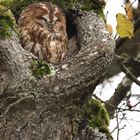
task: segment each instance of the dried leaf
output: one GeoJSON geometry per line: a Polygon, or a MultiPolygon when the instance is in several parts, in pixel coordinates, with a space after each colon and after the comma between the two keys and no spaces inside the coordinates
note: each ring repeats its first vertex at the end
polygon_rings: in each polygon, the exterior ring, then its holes
{"type": "Polygon", "coordinates": [[[128,37],[130,40],[134,35],[134,26],[132,22],[128,19],[127,18],[124,14],[120,13],[119,12],[116,16],[117,23],[116,30],[119,36],[123,38],[124,37],[128,37]]]}

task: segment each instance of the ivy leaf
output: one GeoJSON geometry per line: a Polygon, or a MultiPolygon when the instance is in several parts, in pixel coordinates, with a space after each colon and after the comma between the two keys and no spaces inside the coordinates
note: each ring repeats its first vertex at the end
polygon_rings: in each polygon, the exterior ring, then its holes
{"type": "Polygon", "coordinates": [[[119,36],[123,38],[124,37],[128,37],[130,40],[134,35],[134,27],[132,22],[128,19],[127,18],[124,14],[120,13],[119,12],[116,16],[117,23],[116,30],[119,36]]]}

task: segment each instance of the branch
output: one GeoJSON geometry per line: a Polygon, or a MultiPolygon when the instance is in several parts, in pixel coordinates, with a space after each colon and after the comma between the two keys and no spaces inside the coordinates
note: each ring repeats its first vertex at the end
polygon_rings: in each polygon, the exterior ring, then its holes
{"type": "MultiPolygon", "coordinates": [[[[140,112],[140,110],[136,109],[132,109],[133,108],[137,106],[140,102],[139,102],[132,106],[132,108],[130,109],[124,108],[119,107],[109,103],[110,102],[112,101],[108,100],[110,101],[104,101],[97,96],[98,95],[93,94],[93,98],[94,97],[102,103],[104,104],[109,113],[111,119],[112,117],[113,119],[113,116],[116,110],[117,110],[118,114],[120,112],[128,111],[133,112],[140,112]]],[[[113,128],[113,131],[111,132],[112,134],[115,130],[116,128],[117,130],[117,126],[114,130],[113,128]]],[[[120,123],[122,121],[121,119],[120,123]]]]}
{"type": "MultiPolygon", "coordinates": [[[[125,76],[118,86],[113,95],[113,96],[106,102],[113,105],[117,107],[126,96],[131,87],[132,83],[132,81],[128,78],[126,77],[128,76],[125,76]]],[[[105,106],[109,113],[111,118],[112,118],[115,112],[115,109],[117,108],[114,108],[108,105],[105,105],[105,106]]]]}
{"type": "MultiPolygon", "coordinates": [[[[132,83],[132,81],[128,78],[126,77],[128,76],[125,76],[118,86],[113,95],[107,102],[108,103],[116,107],[117,107],[126,96],[131,87],[132,83]]],[[[113,116],[115,112],[116,108],[114,108],[106,104],[105,106],[109,113],[111,118],[113,118],[113,116]]]]}
{"type": "Polygon", "coordinates": [[[133,73],[130,72],[128,68],[124,65],[122,63],[121,67],[122,66],[123,71],[130,80],[131,80],[139,86],[140,86],[140,82],[133,73]]]}
{"type": "Polygon", "coordinates": [[[119,56],[117,57],[118,61],[120,61],[119,63],[121,70],[125,73],[127,77],[139,86],[140,86],[140,82],[134,74],[125,66],[124,62],[121,62],[121,57],[120,59],[119,56]]]}

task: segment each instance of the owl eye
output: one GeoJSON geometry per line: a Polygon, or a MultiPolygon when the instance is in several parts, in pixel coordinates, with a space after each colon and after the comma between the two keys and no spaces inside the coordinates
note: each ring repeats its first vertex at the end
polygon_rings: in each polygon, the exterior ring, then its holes
{"type": "Polygon", "coordinates": [[[51,29],[52,27],[52,20],[51,22],[50,18],[44,17],[44,16],[40,18],[43,20],[45,26],[46,26],[51,29]]]}
{"type": "Polygon", "coordinates": [[[50,18],[46,15],[44,16],[42,16],[41,19],[42,19],[47,23],[51,23],[50,18]]]}

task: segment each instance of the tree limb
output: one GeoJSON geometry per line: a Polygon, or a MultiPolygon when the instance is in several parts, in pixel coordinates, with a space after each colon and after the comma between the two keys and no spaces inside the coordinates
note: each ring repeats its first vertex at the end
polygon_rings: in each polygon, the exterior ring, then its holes
{"type": "Polygon", "coordinates": [[[131,87],[131,86],[133,82],[126,76],[125,76],[118,86],[111,98],[107,101],[107,105],[106,103],[105,106],[109,113],[110,114],[110,118],[113,118],[113,116],[117,107],[126,96],[131,87]],[[113,106],[110,106],[111,105],[113,106]]]}

